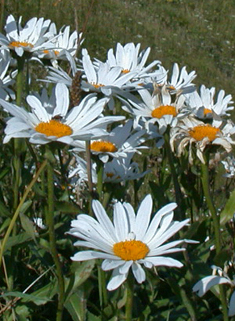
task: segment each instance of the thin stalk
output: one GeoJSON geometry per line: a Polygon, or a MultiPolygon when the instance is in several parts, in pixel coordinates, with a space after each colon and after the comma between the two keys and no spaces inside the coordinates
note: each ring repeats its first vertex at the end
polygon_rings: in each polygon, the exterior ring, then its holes
{"type": "Polygon", "coordinates": [[[26,189],[18,206],[13,216],[9,225],[6,233],[1,244],[0,249],[0,265],[1,267],[2,259],[3,255],[6,244],[10,234],[12,230],[20,212],[21,208],[24,203],[27,196],[31,190],[33,186],[37,180],[39,176],[44,169],[47,163],[47,160],[45,160],[41,165],[34,177],[26,189]]]}
{"type": "Polygon", "coordinates": [[[134,290],[134,280],[132,275],[130,274],[129,273],[126,283],[126,287],[127,295],[125,309],[125,321],[132,321],[133,308],[134,290]]]}
{"type": "Polygon", "coordinates": [[[206,201],[208,208],[212,216],[213,223],[214,229],[215,239],[216,251],[217,255],[220,251],[221,249],[221,243],[220,228],[219,217],[215,208],[211,195],[210,190],[209,177],[208,164],[203,164],[202,162],[201,167],[201,172],[202,174],[201,179],[202,183],[203,191],[206,201]]]}
{"type": "MultiPolygon", "coordinates": [[[[15,140],[14,138],[14,148],[13,167],[14,171],[13,178],[13,209],[15,210],[17,207],[19,200],[19,188],[21,177],[21,169],[22,167],[20,154],[21,155],[22,155],[22,151],[26,150],[25,149],[23,145],[26,143],[21,139],[20,138],[16,138],[15,140]]],[[[21,104],[22,95],[23,87],[23,74],[25,58],[23,57],[19,57],[17,58],[18,70],[16,84],[16,103],[19,107],[21,104]]]]}
{"type": "Polygon", "coordinates": [[[170,145],[169,138],[169,134],[167,131],[164,135],[164,144],[167,157],[170,167],[175,192],[176,202],[178,206],[176,210],[179,214],[179,219],[181,220],[185,218],[185,216],[183,212],[182,211],[182,203],[183,197],[178,180],[175,167],[174,160],[172,152],[170,145]]]}
{"type": "Polygon", "coordinates": [[[23,83],[24,85],[23,78],[23,74],[25,62],[25,57],[23,56],[21,57],[17,57],[17,64],[18,70],[16,82],[16,105],[20,106],[21,105],[23,89],[23,83]]]}
{"type": "MultiPolygon", "coordinates": [[[[209,161],[209,157],[208,157],[205,164],[201,163],[201,174],[202,172],[201,178],[204,195],[207,203],[208,208],[211,214],[213,223],[215,239],[216,252],[217,256],[220,253],[221,249],[221,245],[220,224],[220,220],[215,207],[213,201],[210,190],[209,177],[208,165],[209,161]]],[[[220,296],[224,321],[228,321],[229,320],[228,316],[227,305],[226,295],[225,290],[223,285],[219,285],[220,291],[220,296]]]]}
{"type": "Polygon", "coordinates": [[[103,176],[104,166],[103,162],[98,159],[97,160],[97,192],[99,196],[99,200],[101,201],[102,200],[103,188],[103,176]]]}
{"type": "Polygon", "coordinates": [[[1,3],[0,10],[1,8],[0,13],[0,32],[3,32],[3,25],[4,13],[5,9],[4,11],[5,3],[5,1],[3,0],[1,0],[1,3]]]}
{"type": "Polygon", "coordinates": [[[92,174],[91,156],[90,147],[90,141],[86,141],[86,152],[87,170],[88,183],[89,195],[89,213],[92,217],[92,208],[91,206],[93,194],[92,174]]]}
{"type": "Polygon", "coordinates": [[[51,254],[53,258],[55,265],[56,273],[58,281],[58,304],[57,308],[56,321],[62,321],[63,314],[64,298],[64,281],[61,264],[59,258],[56,246],[56,241],[54,223],[54,187],[53,170],[53,166],[48,160],[47,167],[47,178],[48,206],[46,216],[46,223],[48,227],[49,238],[51,254]]]}
{"type": "Polygon", "coordinates": [[[103,311],[103,310],[108,303],[108,298],[106,286],[106,275],[105,271],[102,270],[100,266],[98,268],[98,278],[99,294],[99,298],[101,311],[103,311]]]}

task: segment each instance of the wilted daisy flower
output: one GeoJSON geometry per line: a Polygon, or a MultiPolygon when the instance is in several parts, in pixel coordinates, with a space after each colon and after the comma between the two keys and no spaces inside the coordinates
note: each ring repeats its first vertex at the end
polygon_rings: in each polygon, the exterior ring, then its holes
{"type": "Polygon", "coordinates": [[[37,54],[38,57],[42,59],[51,59],[52,62],[55,67],[57,67],[57,63],[56,65],[57,60],[71,60],[71,57],[75,57],[78,47],[82,42],[82,33],[80,33],[78,37],[78,35],[77,31],[74,31],[70,36],[70,28],[69,26],[63,27],[59,30],[59,33],[57,33],[56,25],[53,22],[50,26],[49,31],[52,35],[50,39],[46,42],[51,44],[51,48],[45,49],[41,51],[37,54]]]}
{"type": "Polygon", "coordinates": [[[189,144],[189,162],[192,163],[193,162],[192,151],[192,146],[194,142],[196,149],[196,153],[201,162],[205,163],[203,156],[204,149],[209,145],[220,145],[228,152],[230,152],[235,141],[231,137],[235,132],[235,127],[233,123],[229,120],[224,126],[220,121],[220,126],[218,126],[218,123],[214,124],[215,123],[210,124],[197,120],[192,117],[187,117],[182,119],[175,128],[172,128],[170,141],[173,152],[176,146],[177,152],[179,156],[184,152],[185,147],[189,144]]]}
{"type": "MultiPolygon", "coordinates": [[[[108,183],[117,183],[124,182],[130,180],[138,179],[150,172],[148,171],[140,172],[139,167],[137,163],[132,161],[133,154],[128,154],[127,157],[119,158],[115,158],[111,161],[104,164],[103,177],[103,182],[108,183]]],[[[85,160],[75,154],[76,163],[71,170],[69,174],[69,178],[71,179],[71,184],[78,185],[82,185],[88,181],[87,168],[87,164],[85,160]]],[[[96,184],[97,182],[97,165],[94,161],[92,164],[91,175],[92,173],[92,182],[96,184]]]]}
{"type": "Polygon", "coordinates": [[[126,280],[130,267],[138,284],[144,282],[146,278],[145,272],[141,265],[148,269],[154,266],[183,267],[182,263],[168,256],[168,254],[185,250],[177,246],[186,240],[174,241],[164,244],[168,240],[188,223],[188,219],[181,222],[173,221],[173,210],[178,206],[174,203],[170,203],[157,212],[150,222],[152,210],[152,197],[148,194],[141,203],[136,215],[131,204],[118,202],[114,204],[113,215],[113,223],[110,219],[99,201],[93,200],[92,204],[93,210],[97,220],[88,215],[84,214],[78,215],[76,220],[72,220],[70,234],[83,240],[75,242],[75,246],[91,248],[95,250],[80,251],[75,254],[71,259],[75,261],[83,261],[100,258],[104,260],[101,266],[104,271],[113,270],[112,276],[107,286],[107,290],[115,290],[126,280]]]}
{"type": "Polygon", "coordinates": [[[94,137],[99,137],[106,134],[106,126],[114,121],[124,120],[124,117],[107,116],[107,117],[102,116],[102,112],[104,107],[107,102],[105,98],[98,100],[95,94],[91,94],[85,97],[78,106],[75,107],[68,111],[69,103],[69,92],[67,88],[64,84],[56,84],[54,100],[53,106],[44,107],[45,105],[45,101],[41,102],[40,99],[32,95],[27,96],[27,101],[33,112],[28,112],[24,109],[13,104],[8,103],[0,99],[0,105],[11,114],[14,116],[8,120],[5,130],[6,135],[3,142],[6,143],[13,137],[20,137],[29,138],[30,143],[39,144],[45,144],[54,141],[62,142],[63,143],[73,145],[76,140],[88,140],[94,137]]]}
{"type": "Polygon", "coordinates": [[[160,64],[161,61],[155,60],[147,66],[145,66],[147,60],[150,53],[150,46],[144,50],[140,52],[140,43],[136,45],[133,43],[128,43],[123,46],[119,43],[117,43],[116,48],[116,52],[112,49],[108,50],[107,58],[106,62],[112,67],[122,67],[122,73],[124,74],[128,73],[132,71],[136,72],[135,78],[154,77],[156,72],[151,70],[156,65],[160,64]]]}
{"type": "Polygon", "coordinates": [[[1,50],[0,53],[0,98],[5,99],[3,100],[8,100],[9,96],[11,99],[15,99],[15,93],[8,87],[14,84],[14,80],[12,77],[16,76],[16,72],[12,73],[11,75],[7,75],[7,74],[11,60],[11,57],[8,51],[6,50],[1,50]]]}
{"type": "MultiPolygon", "coordinates": [[[[195,284],[193,288],[193,292],[196,292],[200,297],[202,296],[209,290],[213,287],[220,284],[226,284],[230,285],[233,290],[235,287],[235,276],[232,281],[227,274],[219,267],[213,266],[213,275],[209,276],[203,278],[195,284]],[[217,271],[219,275],[215,275],[217,271]]],[[[232,295],[231,295],[229,304],[228,315],[230,317],[235,315],[235,291],[233,291],[232,295]]]]}
{"type": "Polygon", "coordinates": [[[214,114],[221,117],[230,115],[227,113],[235,107],[230,105],[233,104],[232,95],[225,96],[225,90],[220,90],[217,95],[216,100],[215,99],[215,88],[213,87],[209,89],[202,85],[200,88],[200,94],[196,91],[186,96],[187,102],[191,108],[195,109],[195,115],[199,118],[213,118],[214,114]]]}
{"type": "Polygon", "coordinates": [[[145,128],[149,131],[150,125],[157,123],[159,128],[159,133],[162,134],[166,131],[168,124],[171,127],[175,127],[179,119],[185,116],[185,113],[188,113],[188,109],[187,111],[184,104],[184,98],[181,94],[177,99],[173,99],[172,96],[166,88],[166,86],[163,86],[162,91],[155,95],[151,95],[149,91],[146,89],[139,90],[139,93],[142,99],[143,100],[138,100],[135,98],[128,100],[130,104],[126,104],[123,107],[124,110],[132,114],[135,118],[135,127],[142,120],[145,124],[145,128]]]}
{"type": "MultiPolygon", "coordinates": [[[[145,130],[133,131],[132,128],[133,121],[129,119],[124,125],[120,125],[114,128],[108,135],[101,138],[97,140],[91,140],[90,147],[91,153],[98,156],[101,161],[105,163],[109,160],[110,157],[126,157],[130,153],[138,152],[138,149],[149,148],[145,146],[139,146],[147,140],[143,136],[146,132],[145,130]]],[[[84,142],[80,142],[78,141],[74,150],[80,152],[85,150],[85,146],[84,142]]]]}
{"type": "Polygon", "coordinates": [[[153,79],[153,80],[156,84],[157,87],[155,89],[161,90],[161,87],[165,85],[167,90],[171,93],[181,94],[185,94],[189,92],[191,92],[195,90],[194,84],[192,82],[196,75],[195,71],[193,71],[188,74],[188,73],[185,66],[180,70],[178,64],[174,62],[172,70],[171,77],[169,80],[167,71],[165,74],[165,78],[164,76],[159,83],[158,79],[153,79]]]}
{"type": "Polygon", "coordinates": [[[23,28],[21,25],[22,17],[20,17],[18,23],[17,23],[12,15],[9,15],[6,21],[5,29],[6,33],[6,36],[0,34],[0,43],[4,49],[14,50],[18,56],[22,56],[25,51],[31,53],[43,48],[43,45],[48,38],[48,34],[47,36],[46,33],[50,24],[50,20],[45,20],[42,18],[38,19],[34,17],[27,22],[23,28]]]}

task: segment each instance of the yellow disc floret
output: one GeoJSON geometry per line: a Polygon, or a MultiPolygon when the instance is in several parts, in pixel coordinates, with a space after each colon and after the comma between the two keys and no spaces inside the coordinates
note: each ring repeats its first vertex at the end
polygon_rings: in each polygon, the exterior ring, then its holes
{"type": "Polygon", "coordinates": [[[48,122],[42,122],[38,124],[35,128],[36,131],[40,133],[44,134],[47,136],[55,136],[59,138],[60,137],[67,136],[71,135],[73,131],[72,130],[68,125],[64,124],[59,121],[53,119],[48,122]]]}
{"type": "Polygon", "coordinates": [[[207,108],[204,108],[203,112],[204,116],[209,115],[207,114],[212,114],[212,110],[207,108]]]}
{"type": "Polygon", "coordinates": [[[117,150],[116,146],[112,143],[108,141],[95,141],[90,144],[90,149],[97,152],[116,152],[117,150]]]}
{"type": "Polygon", "coordinates": [[[170,105],[164,105],[166,106],[161,106],[154,109],[151,114],[152,116],[152,117],[160,119],[161,118],[166,115],[173,115],[171,116],[175,117],[177,116],[177,112],[175,107],[170,105]]]}
{"type": "Polygon", "coordinates": [[[196,140],[199,141],[203,140],[204,138],[208,138],[211,143],[217,136],[217,134],[221,132],[219,128],[214,127],[208,124],[204,125],[199,125],[194,127],[189,130],[189,135],[196,140]]]}
{"type": "Polygon", "coordinates": [[[91,85],[95,87],[97,89],[101,87],[104,87],[104,85],[102,84],[91,82],[91,85]]]}
{"type": "Polygon", "coordinates": [[[118,242],[113,245],[113,251],[115,255],[119,257],[123,260],[127,261],[131,260],[136,261],[145,258],[149,251],[149,250],[148,246],[144,243],[140,241],[134,240],[128,240],[126,241],[118,242]]]}
{"type": "Polygon", "coordinates": [[[10,48],[21,47],[26,47],[24,48],[28,47],[33,48],[33,45],[31,43],[25,42],[16,41],[12,41],[9,45],[10,48]]]}

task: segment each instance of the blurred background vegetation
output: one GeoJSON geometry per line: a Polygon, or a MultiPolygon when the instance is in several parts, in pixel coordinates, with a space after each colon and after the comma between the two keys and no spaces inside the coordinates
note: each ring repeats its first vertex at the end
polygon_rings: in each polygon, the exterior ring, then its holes
{"type": "Polygon", "coordinates": [[[235,47],[234,41],[235,19],[235,0],[225,0],[221,1],[209,0],[101,0],[1,0],[1,6],[2,26],[10,13],[16,18],[22,15],[23,23],[35,16],[47,18],[56,23],[58,29],[64,25],[71,25],[71,31],[77,28],[84,32],[85,41],[82,46],[87,48],[91,56],[106,60],[106,53],[109,48],[115,47],[117,42],[124,44],[128,42],[141,43],[143,49],[149,46],[151,47],[150,61],[156,59],[160,60],[165,68],[170,69],[173,63],[177,62],[181,67],[186,65],[188,72],[195,69],[198,76],[195,81],[196,85],[204,84],[208,87],[214,86],[217,90],[224,89],[226,93],[234,95],[235,47]]]}

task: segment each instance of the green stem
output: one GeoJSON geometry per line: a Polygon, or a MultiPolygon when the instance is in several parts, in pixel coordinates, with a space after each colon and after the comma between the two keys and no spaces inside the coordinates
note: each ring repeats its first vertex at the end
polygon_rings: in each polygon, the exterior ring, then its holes
{"type": "Polygon", "coordinates": [[[108,302],[108,298],[106,286],[106,273],[102,270],[100,266],[98,268],[98,276],[99,292],[99,296],[101,312],[107,306],[108,302]]]}
{"type": "Polygon", "coordinates": [[[103,175],[104,165],[102,161],[100,161],[97,157],[97,192],[99,196],[99,200],[101,201],[102,200],[103,188],[103,175]]]}
{"type": "Polygon", "coordinates": [[[64,298],[64,281],[61,264],[59,258],[56,246],[56,241],[54,223],[54,189],[53,168],[53,164],[51,164],[48,160],[47,167],[47,182],[48,184],[47,188],[48,196],[47,194],[48,200],[48,205],[46,219],[46,223],[48,227],[49,238],[51,253],[55,264],[57,279],[58,277],[58,304],[57,308],[56,321],[61,321],[62,319],[63,314],[64,298]]]}
{"type": "MultiPolygon", "coordinates": [[[[221,245],[220,224],[220,219],[215,207],[213,201],[210,191],[209,174],[208,168],[209,164],[209,157],[207,157],[206,162],[205,164],[201,163],[201,171],[202,175],[201,178],[204,195],[207,203],[208,208],[211,214],[213,223],[215,239],[216,252],[217,256],[220,253],[221,249],[221,245]]],[[[220,291],[220,296],[224,321],[228,321],[230,319],[228,318],[227,305],[226,294],[225,289],[223,285],[219,285],[220,291]]]]}
{"type": "MultiPolygon", "coordinates": [[[[22,166],[21,157],[23,153],[25,150],[25,144],[24,140],[16,138],[15,140],[14,138],[14,148],[13,167],[14,171],[13,178],[13,209],[16,210],[18,204],[19,198],[19,188],[21,177],[21,170],[22,166]]],[[[17,59],[18,69],[16,85],[16,103],[19,107],[21,105],[21,101],[23,88],[23,77],[24,61],[25,61],[24,57],[18,57],[17,59]]]]}
{"type": "Polygon", "coordinates": [[[17,57],[17,62],[18,70],[16,84],[16,105],[20,106],[21,104],[22,99],[23,85],[23,74],[25,61],[25,57],[23,56],[21,57],[17,57]]]}
{"type": "Polygon", "coordinates": [[[179,215],[179,219],[181,220],[185,219],[185,215],[182,210],[182,203],[183,197],[180,186],[178,180],[175,167],[174,160],[172,152],[170,145],[169,138],[169,134],[167,131],[164,135],[164,144],[167,157],[170,167],[172,177],[174,186],[176,201],[176,202],[178,206],[175,213],[179,215]]]}
{"type": "Polygon", "coordinates": [[[132,321],[133,306],[134,292],[134,282],[133,275],[131,274],[129,274],[126,282],[126,286],[127,296],[125,308],[125,320],[128,321],[132,321]]]}
{"type": "Polygon", "coordinates": [[[210,189],[209,177],[208,164],[203,164],[202,162],[201,167],[201,171],[202,175],[201,178],[202,183],[203,191],[206,201],[208,208],[212,216],[213,223],[214,229],[215,239],[216,251],[217,255],[220,251],[221,249],[221,243],[220,228],[219,217],[216,210],[211,196],[210,189]]]}
{"type": "Polygon", "coordinates": [[[91,158],[90,145],[90,141],[86,141],[86,152],[87,170],[88,183],[89,193],[89,213],[92,217],[92,207],[91,205],[93,196],[93,192],[92,175],[92,169],[91,158]]]}
{"type": "Polygon", "coordinates": [[[39,169],[34,177],[26,189],[20,202],[12,218],[9,226],[1,244],[0,249],[0,267],[1,265],[2,259],[5,247],[6,244],[9,236],[12,230],[20,212],[21,208],[24,203],[27,196],[31,190],[33,186],[37,180],[39,176],[45,167],[47,163],[46,159],[41,165],[39,169]]]}

